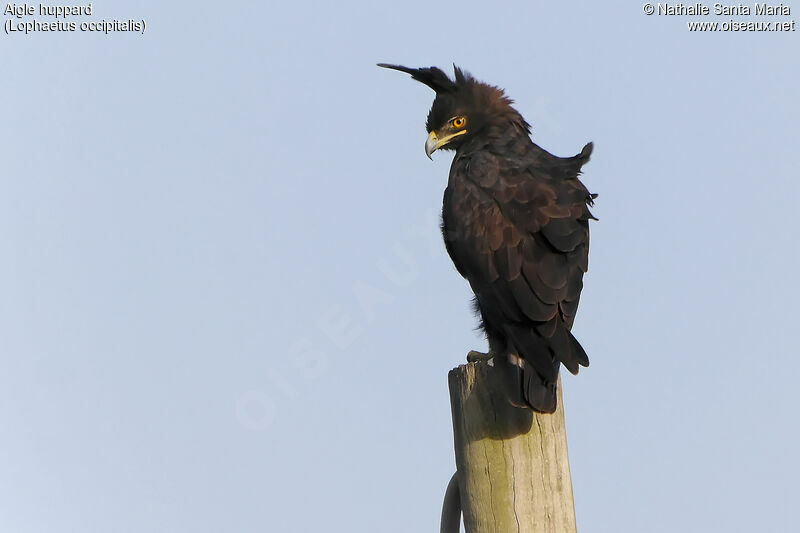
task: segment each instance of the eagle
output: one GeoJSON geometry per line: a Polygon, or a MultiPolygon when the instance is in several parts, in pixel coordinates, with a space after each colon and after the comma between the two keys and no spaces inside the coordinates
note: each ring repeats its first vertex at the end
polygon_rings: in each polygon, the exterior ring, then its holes
{"type": "Polygon", "coordinates": [[[595,197],[578,178],[585,163],[589,160],[594,145],[588,142],[577,156],[564,158],[553,155],[530,140],[531,128],[502,89],[476,80],[472,75],[454,65],[454,80],[437,67],[413,68],[379,62],[380,67],[401,71],[434,90],[436,95],[426,121],[425,153],[429,158],[438,149],[455,151],[444,195],[441,228],[445,246],[458,272],[468,281],[474,294],[474,306],[489,345],[489,354],[470,353],[468,360],[490,359],[503,375],[502,385],[512,405],[552,414],[557,406],[557,382],[561,364],[574,374],[590,364],[585,350],[571,333],[581,294],[584,273],[588,271],[589,221],[594,218],[589,209],[595,197]]]}

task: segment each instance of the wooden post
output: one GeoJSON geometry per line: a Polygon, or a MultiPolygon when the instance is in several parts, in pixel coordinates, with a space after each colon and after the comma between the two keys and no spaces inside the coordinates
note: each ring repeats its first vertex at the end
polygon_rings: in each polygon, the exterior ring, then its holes
{"type": "Polygon", "coordinates": [[[560,382],[558,386],[558,408],[554,414],[536,413],[529,409],[514,407],[508,403],[492,366],[485,362],[464,364],[450,371],[448,377],[450,391],[458,485],[466,533],[576,533],[576,526],[560,382]]]}

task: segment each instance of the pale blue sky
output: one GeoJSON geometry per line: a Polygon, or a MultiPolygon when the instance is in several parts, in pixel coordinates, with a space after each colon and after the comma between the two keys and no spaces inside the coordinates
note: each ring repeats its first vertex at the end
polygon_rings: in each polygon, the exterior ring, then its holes
{"type": "Polygon", "coordinates": [[[439,239],[437,218],[451,155],[424,156],[424,123],[433,92],[404,75],[374,67],[379,60],[417,66],[458,64],[484,80],[504,87],[533,127],[533,140],[558,155],[572,155],[591,139],[596,148],[583,180],[598,197],[588,275],[575,329],[593,364],[577,377],[565,377],[565,404],[578,525],[581,533],[782,532],[795,528],[800,446],[797,331],[798,211],[798,33],[689,33],[686,17],[644,16],[641,4],[626,2],[545,3],[407,2],[390,6],[356,2],[272,3],[94,2],[94,19],[146,19],[146,34],[70,34],[2,35],[3,164],[0,202],[0,532],[407,532],[437,530],[442,494],[454,467],[446,373],[472,349],[485,348],[470,310],[468,285],[456,274],[439,239]]]}

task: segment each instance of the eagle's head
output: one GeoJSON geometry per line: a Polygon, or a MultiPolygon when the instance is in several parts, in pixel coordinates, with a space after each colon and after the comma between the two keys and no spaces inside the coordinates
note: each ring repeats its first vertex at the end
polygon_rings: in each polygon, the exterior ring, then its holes
{"type": "Polygon", "coordinates": [[[515,127],[526,134],[530,134],[530,126],[512,106],[513,101],[506,97],[502,89],[476,80],[468,73],[454,65],[455,80],[451,80],[443,71],[436,67],[414,69],[398,65],[381,63],[377,65],[411,74],[412,78],[432,88],[437,94],[427,118],[426,125],[428,137],[425,143],[425,154],[430,158],[432,153],[439,149],[456,150],[471,139],[487,133],[492,126],[507,127],[515,127]]]}

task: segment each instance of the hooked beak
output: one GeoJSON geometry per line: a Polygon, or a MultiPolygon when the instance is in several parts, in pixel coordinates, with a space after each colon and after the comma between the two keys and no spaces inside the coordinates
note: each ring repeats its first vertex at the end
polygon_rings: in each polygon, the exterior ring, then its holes
{"type": "Polygon", "coordinates": [[[435,131],[431,131],[425,143],[425,154],[432,160],[431,156],[433,152],[449,143],[453,138],[466,133],[466,130],[460,130],[456,132],[441,138],[440,139],[435,131]]]}
{"type": "Polygon", "coordinates": [[[439,145],[439,140],[437,136],[435,131],[431,131],[425,143],[425,152],[427,157],[432,160],[431,156],[434,151],[438,149],[439,145]]]}

